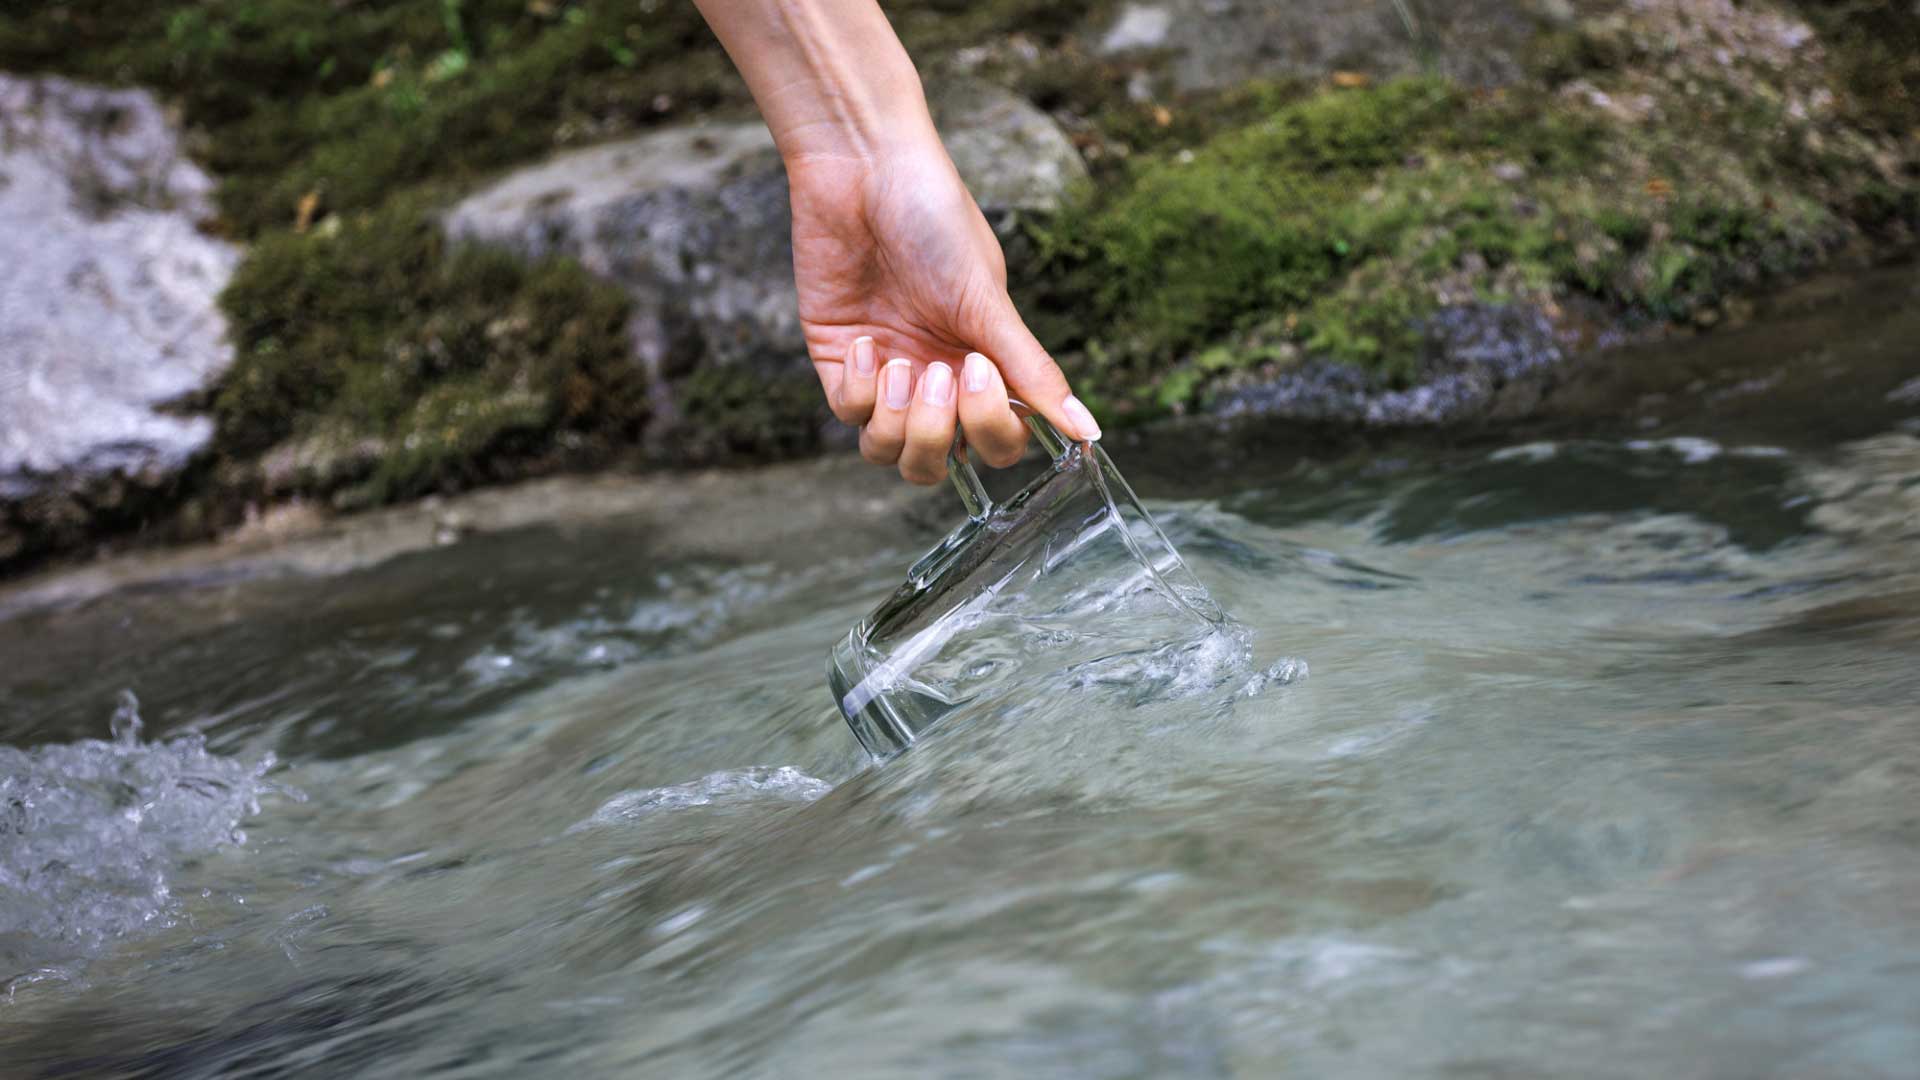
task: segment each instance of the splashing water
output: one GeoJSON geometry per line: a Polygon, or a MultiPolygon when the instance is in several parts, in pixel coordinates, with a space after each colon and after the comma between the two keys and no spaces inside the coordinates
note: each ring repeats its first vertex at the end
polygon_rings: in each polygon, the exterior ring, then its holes
{"type": "MultiPolygon", "coordinates": [[[[1066,685],[1073,690],[1115,689],[1134,707],[1160,701],[1173,701],[1200,697],[1250,673],[1253,634],[1246,628],[1228,617],[1222,624],[1183,640],[1172,641],[1151,648],[1103,656],[1049,674],[1048,679],[1064,676],[1066,685]]],[[[1298,662],[1298,673],[1277,683],[1281,684],[1304,676],[1305,665],[1298,662]]],[[[1277,680],[1262,679],[1251,694],[1275,684],[1277,680]]]]}
{"type": "Polygon", "coordinates": [[[123,691],[109,725],[112,738],[22,750],[0,746],[0,976],[22,976],[86,958],[111,939],[172,924],[177,910],[171,877],[182,859],[246,841],[241,822],[259,812],[259,798],[268,791],[295,794],[263,779],[276,763],[271,753],[251,763],[211,752],[197,733],[154,743],[142,742],[138,700],[131,691],[123,691]]]}

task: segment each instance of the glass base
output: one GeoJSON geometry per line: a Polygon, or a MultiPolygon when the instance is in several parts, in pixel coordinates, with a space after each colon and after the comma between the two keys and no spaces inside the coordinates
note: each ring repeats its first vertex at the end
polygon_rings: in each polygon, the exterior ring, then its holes
{"type": "Polygon", "coordinates": [[[920,715],[911,719],[895,706],[889,695],[872,692],[869,681],[876,667],[862,637],[864,625],[852,631],[830,651],[827,666],[828,682],[836,704],[856,738],[871,756],[879,760],[888,759],[909,748],[938,715],[920,715]]]}

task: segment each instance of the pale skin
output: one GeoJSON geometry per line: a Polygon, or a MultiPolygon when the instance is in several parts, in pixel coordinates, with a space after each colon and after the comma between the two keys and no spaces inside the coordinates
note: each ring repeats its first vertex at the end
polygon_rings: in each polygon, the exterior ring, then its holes
{"type": "Polygon", "coordinates": [[[837,418],[860,429],[861,455],[920,485],[942,480],[957,429],[984,462],[1001,467],[1020,458],[1028,432],[1009,407],[1010,395],[1032,407],[1071,439],[1097,439],[1101,431],[1050,356],[1026,327],[1007,292],[1003,251],[936,134],[917,73],[875,0],[695,0],[749,86],[785,162],[791,190],[794,262],[804,340],[829,404],[837,418]]]}

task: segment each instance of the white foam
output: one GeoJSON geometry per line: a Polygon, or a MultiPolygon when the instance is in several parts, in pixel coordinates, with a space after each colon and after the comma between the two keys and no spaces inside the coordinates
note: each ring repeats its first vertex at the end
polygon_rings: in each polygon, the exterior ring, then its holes
{"type": "Polygon", "coordinates": [[[1717,443],[1708,439],[1692,436],[1675,436],[1669,438],[1653,440],[1633,440],[1626,443],[1627,449],[1639,452],[1667,452],[1678,455],[1684,464],[1702,464],[1720,457],[1724,449],[1717,443]]]}
{"type": "Polygon", "coordinates": [[[1490,454],[1488,460],[1498,462],[1517,460],[1529,463],[1539,463],[1551,460],[1559,453],[1559,445],[1549,441],[1524,444],[1500,449],[1490,454]]]}
{"type": "Polygon", "coordinates": [[[826,782],[812,777],[791,766],[760,767],[712,773],[696,782],[622,792],[609,799],[588,819],[568,828],[569,833],[596,827],[624,824],[657,812],[768,798],[791,802],[810,802],[827,794],[833,787],[826,782]]]}
{"type": "Polygon", "coordinates": [[[1238,696],[1250,698],[1258,695],[1273,687],[1286,686],[1305,680],[1310,672],[1308,663],[1305,659],[1296,657],[1285,657],[1249,677],[1238,692],[1238,696]]]}

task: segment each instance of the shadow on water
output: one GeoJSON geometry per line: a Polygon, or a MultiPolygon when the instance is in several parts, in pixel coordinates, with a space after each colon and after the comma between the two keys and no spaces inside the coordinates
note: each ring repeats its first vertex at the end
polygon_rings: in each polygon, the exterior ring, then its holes
{"type": "MultiPolygon", "coordinates": [[[[1442,430],[1325,428],[1281,421],[1177,421],[1123,436],[1129,478],[1144,497],[1213,498],[1261,487],[1305,487],[1310,500],[1316,487],[1357,485],[1356,491],[1319,492],[1320,504],[1342,514],[1367,506],[1380,487],[1366,482],[1376,469],[1389,473],[1477,458],[1482,451],[1526,443],[1678,444],[1702,440],[1722,447],[1763,446],[1815,451],[1890,428],[1913,414],[1920,392],[1911,382],[1920,372],[1920,271],[1904,266],[1814,281],[1769,302],[1751,325],[1692,338],[1599,353],[1498,389],[1483,422],[1457,424],[1442,430]]],[[[1602,510],[1619,501],[1602,495],[1602,510]]]]}
{"type": "Polygon", "coordinates": [[[1223,505],[1254,520],[1281,528],[1321,519],[1372,522],[1382,542],[1403,543],[1581,515],[1687,514],[1724,528],[1733,544],[1761,551],[1808,532],[1806,506],[1794,503],[1790,466],[1765,447],[1756,453],[1724,453],[1715,445],[1539,444],[1523,445],[1493,456],[1459,451],[1416,464],[1405,460],[1380,463],[1358,478],[1324,470],[1305,471],[1282,489],[1229,498],[1223,505]]]}

